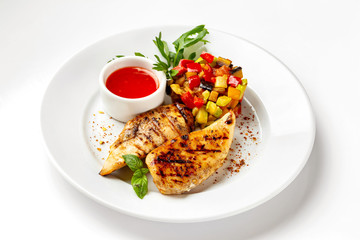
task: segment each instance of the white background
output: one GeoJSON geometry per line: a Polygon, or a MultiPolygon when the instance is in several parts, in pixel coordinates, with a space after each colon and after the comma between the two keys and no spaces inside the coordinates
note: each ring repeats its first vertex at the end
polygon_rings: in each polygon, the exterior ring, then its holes
{"type": "Polygon", "coordinates": [[[90,1],[44,0],[20,1],[0,0],[0,130],[1,168],[0,179],[1,193],[0,202],[1,238],[10,239],[263,239],[360,239],[360,154],[360,111],[359,106],[360,78],[360,1],[186,1],[90,1]],[[317,132],[313,151],[305,168],[290,186],[273,199],[254,209],[237,216],[205,223],[175,224],[146,221],[123,215],[100,205],[80,193],[67,182],[50,163],[42,145],[39,117],[41,99],[48,83],[59,68],[78,51],[98,40],[122,31],[147,26],[160,26],[166,24],[185,24],[194,26],[201,24],[243,37],[265,48],[288,66],[300,80],[309,95],[316,116],[317,132]]]}

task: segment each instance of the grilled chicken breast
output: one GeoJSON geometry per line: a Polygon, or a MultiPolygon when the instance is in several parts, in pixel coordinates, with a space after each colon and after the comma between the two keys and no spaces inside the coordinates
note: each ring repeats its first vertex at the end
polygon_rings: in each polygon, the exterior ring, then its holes
{"type": "Polygon", "coordinates": [[[148,154],[146,158],[146,163],[153,178],[154,183],[162,194],[180,194],[188,191],[200,184],[215,172],[215,171],[222,166],[230,148],[233,137],[235,125],[235,114],[231,111],[217,121],[205,129],[193,132],[177,137],[155,149],[148,154]]]}
{"type": "Polygon", "coordinates": [[[182,135],[187,134],[193,130],[194,126],[194,119],[191,111],[181,104],[176,103],[174,104],[161,106],[157,108],[144,113],[127,122],[118,139],[110,146],[110,153],[103,166],[100,172],[100,175],[106,175],[127,165],[121,155],[132,154],[137,156],[140,158],[144,158],[152,150],[163,144],[166,141],[182,135]]]}

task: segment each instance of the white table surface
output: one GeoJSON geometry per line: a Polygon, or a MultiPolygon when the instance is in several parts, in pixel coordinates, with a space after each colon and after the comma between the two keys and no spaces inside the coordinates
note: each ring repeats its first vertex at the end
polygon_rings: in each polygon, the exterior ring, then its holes
{"type": "Polygon", "coordinates": [[[360,111],[359,106],[360,78],[360,1],[354,1],[179,1],[89,1],[46,0],[20,1],[1,0],[0,8],[0,142],[2,169],[0,175],[1,196],[0,201],[1,238],[10,239],[263,239],[360,239],[360,154],[360,111]],[[306,166],[293,183],[277,196],[264,204],[243,214],[212,222],[185,224],[175,224],[146,221],[124,215],[102,206],[80,193],[67,182],[50,163],[42,145],[39,117],[41,99],[46,87],[58,69],[70,58],[80,50],[94,42],[115,33],[130,29],[165,24],[182,24],[193,25],[204,24],[208,27],[235,34],[256,43],[272,53],[289,67],[300,80],[309,95],[316,116],[317,130],[313,151],[306,166]]]}

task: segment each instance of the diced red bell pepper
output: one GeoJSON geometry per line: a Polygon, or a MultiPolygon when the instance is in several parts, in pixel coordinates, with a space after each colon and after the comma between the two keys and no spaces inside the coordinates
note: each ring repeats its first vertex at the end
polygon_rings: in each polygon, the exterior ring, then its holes
{"type": "Polygon", "coordinates": [[[194,98],[190,92],[189,91],[181,95],[181,99],[182,101],[188,108],[193,109],[195,106],[194,102],[194,98]]]}
{"type": "Polygon", "coordinates": [[[210,81],[208,82],[215,83],[216,81],[216,77],[211,77],[210,81]]]}
{"type": "Polygon", "coordinates": [[[194,63],[194,61],[193,60],[185,59],[181,59],[178,65],[179,66],[186,68],[189,63],[194,63]]]}
{"type": "Polygon", "coordinates": [[[188,63],[187,66],[187,71],[190,72],[194,72],[198,73],[201,72],[202,69],[200,64],[198,63],[188,63]]]}
{"type": "Polygon", "coordinates": [[[202,58],[208,62],[208,63],[212,63],[213,62],[215,57],[212,55],[208,53],[204,52],[199,56],[202,58]]]}
{"type": "Polygon", "coordinates": [[[214,77],[212,68],[210,68],[212,67],[208,64],[207,63],[203,69],[204,75],[204,79],[205,81],[214,83],[215,81],[214,82],[212,78],[214,77]]]}
{"type": "Polygon", "coordinates": [[[194,96],[194,105],[198,108],[200,109],[204,104],[204,100],[203,99],[196,96],[194,96]]]}
{"type": "Polygon", "coordinates": [[[227,82],[229,86],[230,84],[232,87],[236,87],[240,84],[242,84],[242,82],[241,78],[233,76],[234,75],[230,75],[227,82]]]}
{"type": "Polygon", "coordinates": [[[177,73],[171,76],[180,76],[184,74],[187,70],[186,68],[179,65],[180,66],[177,66],[172,69],[173,71],[177,71],[177,73]]]}
{"type": "Polygon", "coordinates": [[[190,89],[192,90],[196,87],[200,86],[200,77],[197,75],[192,76],[188,77],[189,85],[190,89]]]}

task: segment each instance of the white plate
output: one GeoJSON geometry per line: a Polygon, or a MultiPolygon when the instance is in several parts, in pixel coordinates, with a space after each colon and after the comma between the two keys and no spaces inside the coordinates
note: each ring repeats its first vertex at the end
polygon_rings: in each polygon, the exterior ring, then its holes
{"type": "Polygon", "coordinates": [[[287,67],[263,49],[239,37],[211,29],[208,39],[211,43],[206,45],[208,52],[231,59],[235,65],[243,66],[244,76],[250,81],[246,94],[244,114],[254,114],[254,121],[245,121],[243,116],[237,120],[237,124],[245,123],[245,127],[238,127],[233,147],[242,145],[242,155],[240,159],[237,152],[233,152],[231,158],[239,162],[243,157],[248,165],[241,168],[239,173],[231,174],[228,170],[229,162],[212,178],[190,193],[177,196],[164,196],[158,192],[149,174],[149,192],[142,201],[135,195],[129,182],[129,174],[125,167],[113,176],[103,177],[98,174],[109,143],[101,146],[102,152],[97,151],[98,145],[94,139],[105,133],[99,130],[102,124],[109,125],[107,132],[109,140],[120,132],[121,125],[104,114],[97,114],[101,107],[98,101],[98,76],[101,69],[108,60],[117,54],[132,55],[136,50],[150,57],[159,53],[151,40],[161,31],[164,39],[170,43],[192,27],[178,26],[145,28],[121,33],[102,40],[77,53],[56,74],[49,85],[43,99],[41,115],[41,126],[46,148],[53,163],[71,184],[96,201],[123,213],[146,219],[169,222],[191,222],[212,220],[237,214],[253,208],[275,196],[293,181],[305,164],[311,152],[315,135],[315,123],[309,100],[300,83],[287,67]],[[257,134],[255,142],[245,142],[246,124],[257,134]]]}

